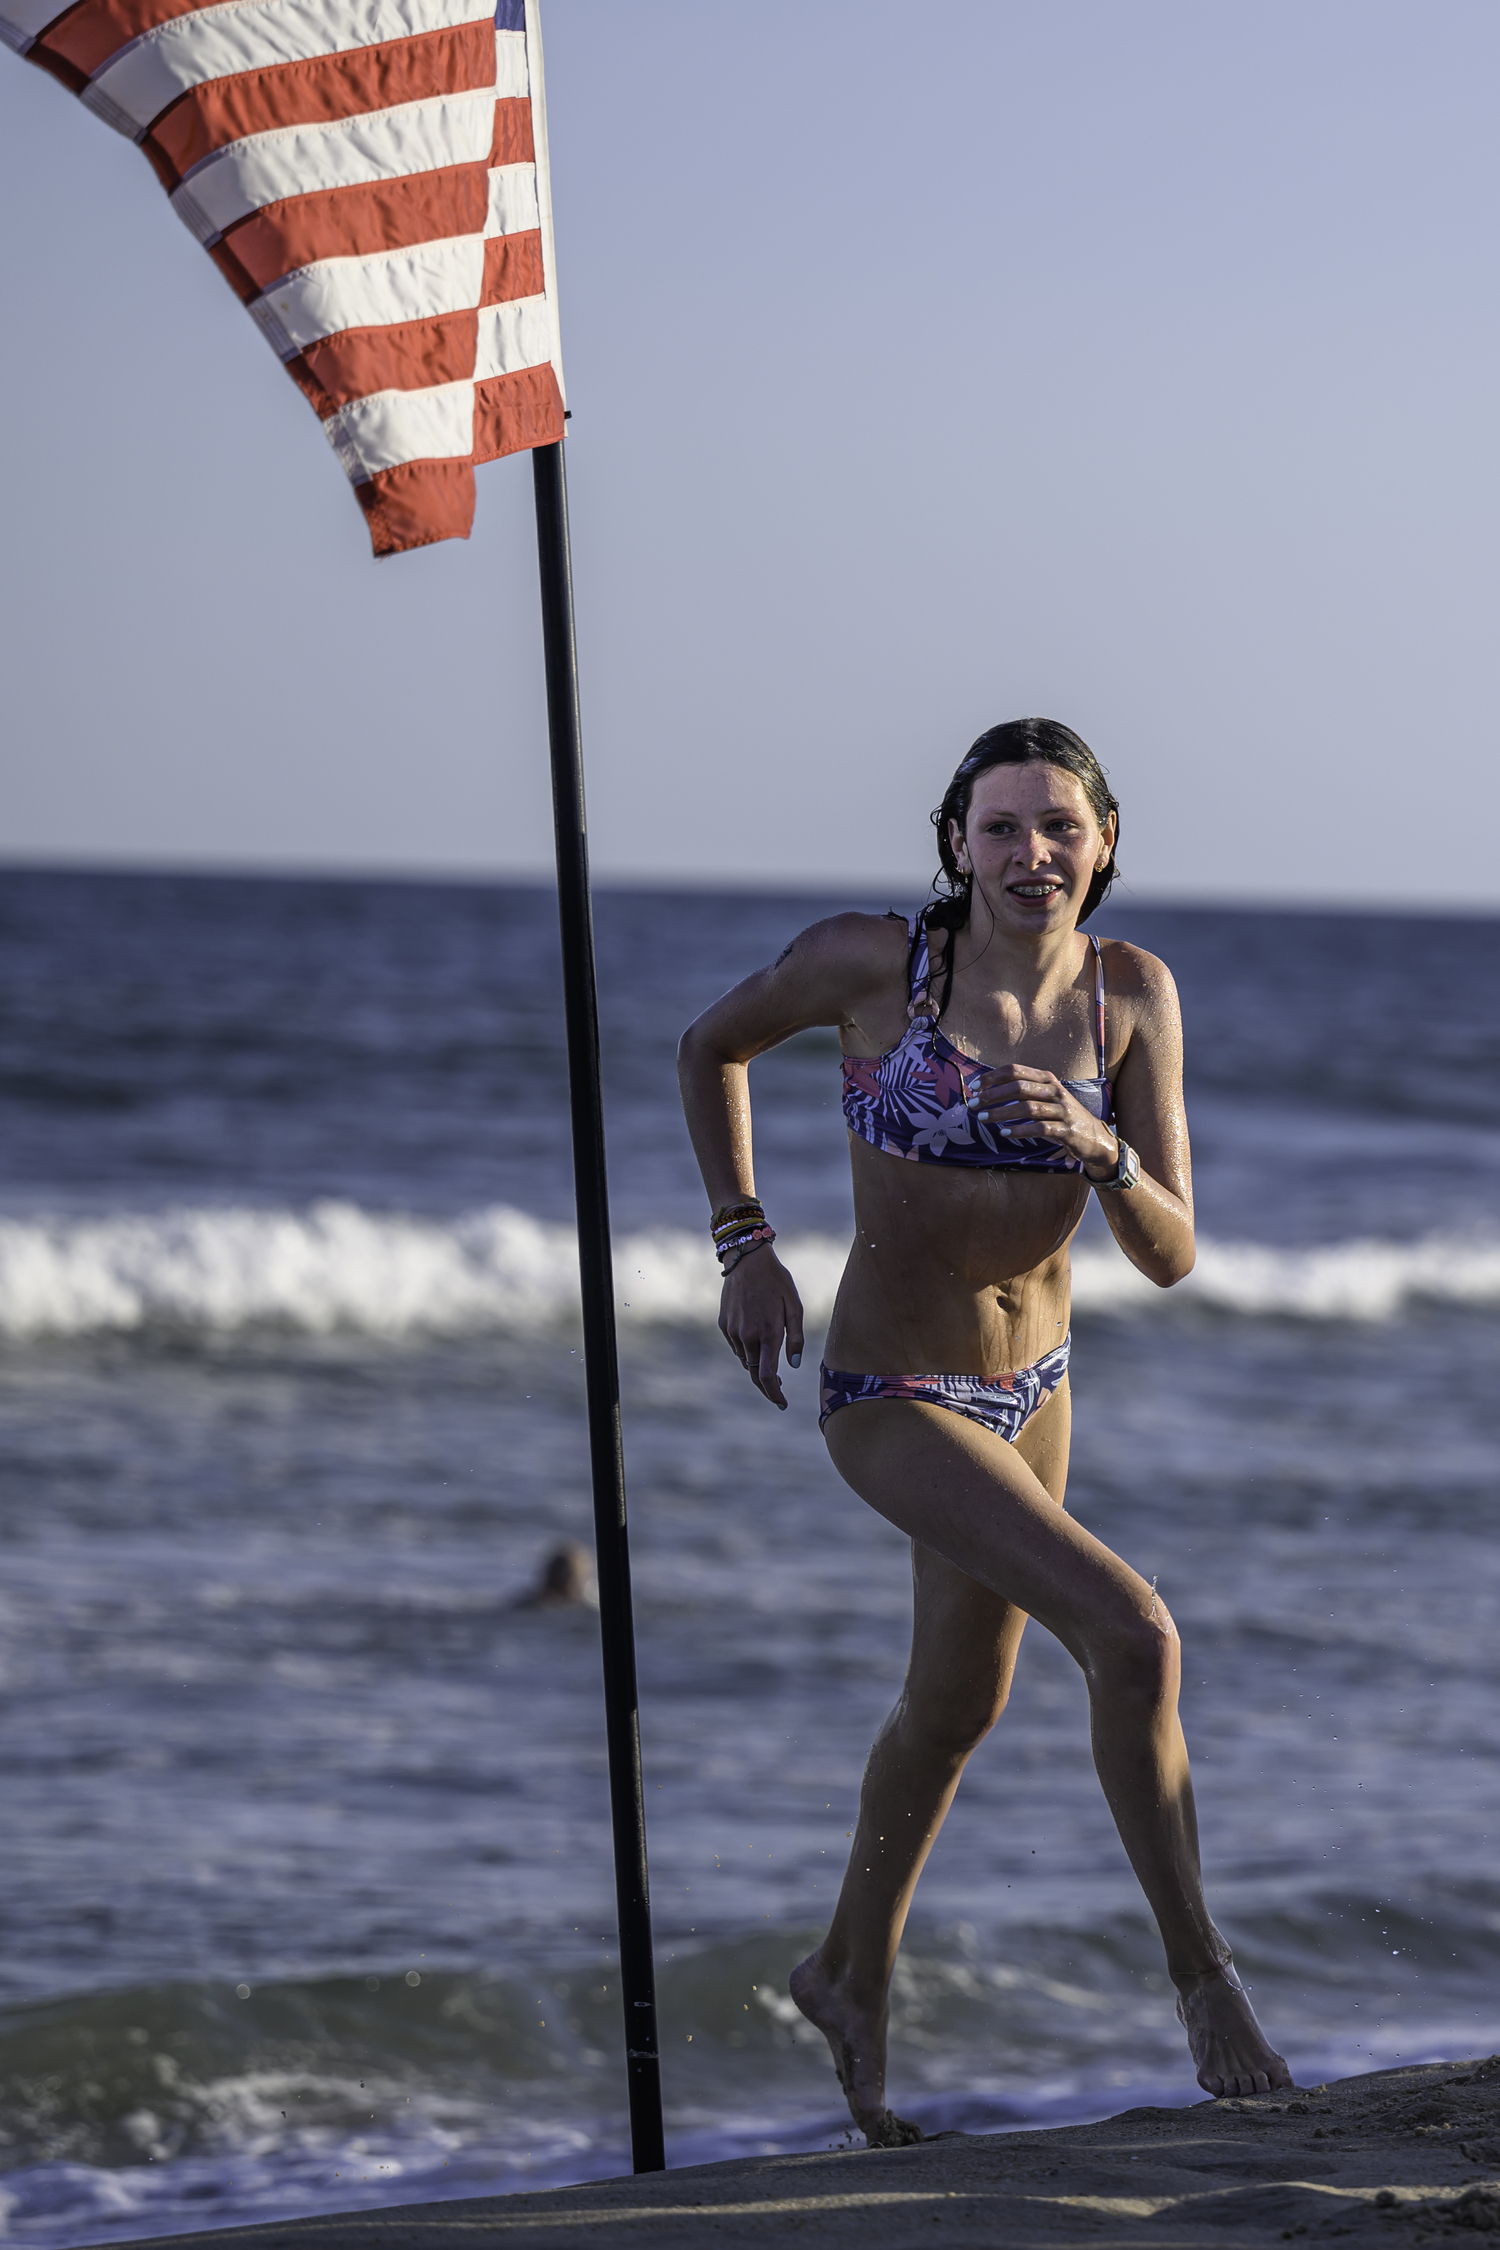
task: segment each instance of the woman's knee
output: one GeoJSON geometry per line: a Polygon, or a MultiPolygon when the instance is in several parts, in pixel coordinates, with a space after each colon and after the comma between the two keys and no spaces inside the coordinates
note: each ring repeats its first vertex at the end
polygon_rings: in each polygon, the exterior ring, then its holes
{"type": "Polygon", "coordinates": [[[984,1690],[970,1689],[938,1695],[908,1686],[896,1713],[897,1726],[912,1748],[925,1759],[966,1759],[990,1732],[1002,1714],[1008,1701],[1011,1677],[1010,1672],[984,1690]]]}
{"type": "Polygon", "coordinates": [[[1180,1644],[1175,1623],[1162,1600],[1153,1593],[1150,1608],[1115,1621],[1101,1634],[1086,1667],[1092,1682],[1115,1698],[1124,1697],[1153,1706],[1176,1699],[1180,1677],[1180,1644]]]}

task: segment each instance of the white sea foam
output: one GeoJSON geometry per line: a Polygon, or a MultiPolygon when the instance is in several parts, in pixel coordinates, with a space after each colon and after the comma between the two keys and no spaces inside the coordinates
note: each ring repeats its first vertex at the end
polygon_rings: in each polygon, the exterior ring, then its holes
{"type": "Polygon", "coordinates": [[[1431,1234],[1409,1242],[1355,1239],[1305,1250],[1198,1238],[1197,1266],[1167,1299],[1111,1246],[1083,1246],[1073,1253],[1073,1303],[1076,1313],[1134,1313],[1165,1302],[1191,1302],[1230,1314],[1323,1321],[1385,1322],[1419,1301],[1500,1308],[1500,1241],[1431,1234]]]}
{"type": "MultiPolygon", "coordinates": [[[[164,1328],[218,1334],[262,1325],[312,1335],[354,1332],[386,1339],[535,1328],[574,1316],[579,1292],[573,1230],[500,1205],[445,1221],[324,1202],[301,1211],[207,1206],[132,1213],[0,1219],[0,1334],[15,1339],[164,1328]]],[[[1135,1271],[1111,1245],[1086,1244],[1074,1253],[1074,1311],[1136,1318],[1170,1302],[1250,1317],[1381,1322],[1420,1300],[1500,1308],[1500,1242],[1432,1235],[1407,1243],[1360,1239],[1306,1250],[1201,1240],[1196,1270],[1168,1299],[1135,1271]]],[[[702,1235],[662,1228],[617,1239],[614,1262],[625,1323],[712,1322],[718,1310],[718,1283],[702,1235]]],[[[814,1325],[829,1315],[847,1244],[829,1235],[804,1234],[781,1244],[814,1325]]]]}

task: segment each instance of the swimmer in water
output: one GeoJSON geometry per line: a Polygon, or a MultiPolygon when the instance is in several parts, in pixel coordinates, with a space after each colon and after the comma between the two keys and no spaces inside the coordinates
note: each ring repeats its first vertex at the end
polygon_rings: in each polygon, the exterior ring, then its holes
{"type": "Polygon", "coordinates": [[[585,1605],[598,1606],[590,1555],[577,1541],[567,1540],[550,1553],[534,1586],[511,1605],[517,1610],[548,1609],[585,1605]]]}
{"type": "Polygon", "coordinates": [[[1125,1256],[1162,1289],[1192,1270],[1194,1239],[1177,996],[1165,965],[1138,947],[1081,929],[1114,880],[1118,808],[1094,755],[1066,726],[1034,718],[990,728],[963,759],[934,818],[941,864],[936,901],[908,920],[848,912],[816,924],[698,1019],[680,1045],[682,1094],[725,1274],[719,1325],[759,1392],[784,1408],[778,1358],[801,1363],[803,1308],[754,1192],[748,1063],[808,1026],[839,1027],[857,1231],[835,1304],[821,1379],[821,1422],[832,1461],[853,1491],[912,1539],[914,1635],[904,1690],[871,1751],[849,1865],[828,1937],[791,1975],[794,2002],[826,2036],[853,2117],[873,2146],[920,2139],[885,2103],[889,1983],[914,1889],[970,1755],[1003,1711],[1028,1616],[1060,1639],[1089,1684],[1093,1756],[1108,1805],[1159,1928],[1199,2084],[1213,2095],[1267,2093],[1293,2081],[1262,2033],[1203,1897],[1192,1787],[1178,1709],[1180,1650],[1174,1622],[1153,1587],[1067,1514],[1069,1244],[1093,1192],[1125,1256]]]}

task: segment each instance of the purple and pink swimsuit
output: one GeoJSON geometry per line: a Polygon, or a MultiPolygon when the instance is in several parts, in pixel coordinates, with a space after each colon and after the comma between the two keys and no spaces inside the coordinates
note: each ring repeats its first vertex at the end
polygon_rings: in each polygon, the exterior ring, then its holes
{"type": "MultiPolygon", "coordinates": [[[[929,995],[929,949],[925,926],[915,916],[907,920],[912,949],[909,1027],[897,1045],[876,1058],[846,1056],[843,1061],[843,1109],[849,1129],[882,1152],[911,1161],[1081,1174],[1082,1164],[1053,1141],[1020,1137],[975,1115],[969,1104],[972,1089],[992,1065],[964,1055],[938,1027],[936,1002],[929,995]]],[[[1032,1365],[987,1379],[971,1375],[875,1375],[822,1368],[820,1426],[839,1408],[871,1399],[923,1400],[977,1422],[1010,1442],[1067,1373],[1071,1338],[1067,1338],[1032,1365]]],[[[1095,955],[1095,1031],[1099,1076],[1062,1082],[1084,1107],[1106,1124],[1113,1124],[1111,1088],[1105,1073],[1105,1000],[1102,952],[1097,938],[1089,938],[1095,955]]]]}

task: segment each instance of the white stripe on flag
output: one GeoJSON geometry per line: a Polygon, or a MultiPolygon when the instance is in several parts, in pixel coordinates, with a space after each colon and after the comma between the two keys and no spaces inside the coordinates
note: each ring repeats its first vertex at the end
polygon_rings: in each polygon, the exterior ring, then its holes
{"type": "Polygon", "coordinates": [[[474,385],[470,382],[457,382],[417,391],[383,391],[348,404],[323,423],[324,431],[354,483],[364,482],[379,471],[419,459],[468,458],[473,450],[474,385]]]}
{"type": "Polygon", "coordinates": [[[171,199],[180,216],[201,241],[212,242],[229,225],[266,205],[302,194],[407,176],[462,163],[482,163],[489,156],[493,135],[494,95],[487,89],[433,98],[326,124],[275,129],[245,138],[213,154],[192,169],[171,199]]]}
{"type": "Polygon", "coordinates": [[[475,374],[477,381],[548,363],[551,358],[555,330],[546,297],[534,296],[480,309],[475,374]]]}
{"type": "Polygon", "coordinates": [[[497,66],[496,98],[522,99],[528,97],[529,87],[526,41],[526,34],[521,31],[496,30],[497,66]]]}
{"type": "Polygon", "coordinates": [[[324,0],[225,0],[169,21],[123,46],[96,74],[82,96],[85,104],[118,129],[141,133],[172,101],[194,86],[247,71],[315,58],[483,20],[491,15],[489,0],[324,0]]]}
{"type": "Polygon", "coordinates": [[[489,239],[537,229],[540,224],[535,167],[530,163],[493,168],[488,174],[489,198],[484,234],[489,239]]]}
{"type": "Polygon", "coordinates": [[[539,0],[524,0],[527,47],[530,59],[532,124],[545,289],[551,331],[550,358],[564,405],[567,401],[561,354],[545,98],[543,55],[539,0]]]}
{"type": "Polygon", "coordinates": [[[284,359],[327,336],[347,329],[385,326],[477,307],[483,284],[484,254],[481,236],[462,236],[364,257],[335,257],[301,268],[252,301],[248,309],[284,359]]]}

